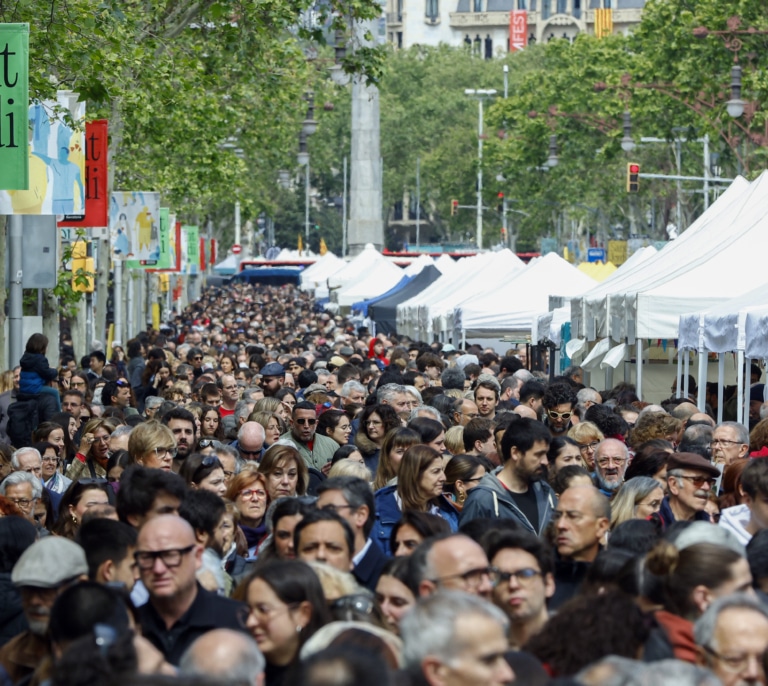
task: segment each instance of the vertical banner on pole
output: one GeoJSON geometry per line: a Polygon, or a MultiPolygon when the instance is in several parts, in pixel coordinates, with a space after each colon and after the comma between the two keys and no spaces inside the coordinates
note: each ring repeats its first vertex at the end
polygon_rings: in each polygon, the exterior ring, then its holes
{"type": "Polygon", "coordinates": [[[85,215],[64,215],[63,220],[58,222],[59,227],[81,227],[86,228],[105,227],[109,226],[109,198],[107,193],[108,179],[108,125],[107,120],[96,120],[85,124],[85,215]]]}
{"type": "Polygon", "coordinates": [[[199,240],[200,272],[206,272],[206,239],[202,237],[199,240]]]}
{"type": "Polygon", "coordinates": [[[139,269],[156,266],[159,259],[159,236],[160,194],[155,192],[130,192],[116,191],[111,194],[110,211],[110,231],[113,254],[126,260],[125,265],[127,269],[139,269]]]}
{"type": "Polygon", "coordinates": [[[184,225],[182,228],[182,258],[185,263],[186,269],[185,273],[194,276],[199,274],[200,255],[199,254],[199,227],[195,225],[184,225]],[[186,252],[184,249],[186,242],[186,252]]]}
{"type": "MultiPolygon", "coordinates": [[[[146,271],[150,272],[154,272],[168,269],[172,267],[173,257],[172,253],[171,236],[170,212],[169,208],[160,208],[159,213],[159,227],[158,236],[159,254],[157,264],[146,271]]],[[[175,247],[175,238],[173,243],[175,247]]]]}
{"type": "MultiPolygon", "coordinates": [[[[0,77],[0,190],[27,190],[29,186],[28,130],[27,111],[29,102],[28,81],[29,39],[29,24],[0,24],[0,61],[3,67],[0,77]]],[[[0,192],[0,214],[11,214],[11,208],[4,205],[4,194],[0,192]]]]}
{"type": "Polygon", "coordinates": [[[216,261],[217,243],[216,239],[212,238],[210,240],[210,251],[209,258],[210,256],[209,264],[214,265],[216,261]]]}
{"type": "Polygon", "coordinates": [[[26,190],[0,191],[0,213],[34,215],[83,215],[85,211],[85,102],[78,101],[78,94],[70,91],[59,91],[56,101],[34,102],[28,105],[26,121],[28,125],[28,186],[26,190]],[[75,122],[76,128],[71,127],[65,113],[75,122]]]}
{"type": "Polygon", "coordinates": [[[527,46],[527,36],[528,32],[527,21],[527,11],[523,10],[512,10],[510,13],[510,28],[509,51],[514,52],[522,50],[527,46]]]}

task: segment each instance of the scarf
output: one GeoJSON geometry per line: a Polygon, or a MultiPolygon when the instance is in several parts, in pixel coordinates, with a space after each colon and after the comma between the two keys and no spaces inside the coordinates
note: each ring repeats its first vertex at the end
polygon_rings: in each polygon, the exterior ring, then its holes
{"type": "Polygon", "coordinates": [[[239,525],[245,536],[249,550],[249,551],[257,546],[266,534],[266,523],[262,522],[258,527],[250,527],[243,524],[239,525]]]}

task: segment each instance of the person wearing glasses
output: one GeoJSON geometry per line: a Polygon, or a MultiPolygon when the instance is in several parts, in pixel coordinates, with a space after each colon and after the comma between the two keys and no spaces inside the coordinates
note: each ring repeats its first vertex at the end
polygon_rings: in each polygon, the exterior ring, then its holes
{"type": "Polygon", "coordinates": [[[193,347],[188,350],[186,360],[188,364],[192,366],[192,373],[193,379],[196,379],[203,374],[202,364],[203,366],[203,351],[199,348],[193,347]]]}
{"type": "Polygon", "coordinates": [[[222,498],[226,495],[227,484],[222,464],[216,455],[195,453],[189,456],[184,462],[178,473],[192,490],[207,490],[222,498]]]}
{"type": "Polygon", "coordinates": [[[100,478],[106,478],[106,467],[109,456],[109,443],[110,437],[117,425],[113,419],[97,417],[88,421],[84,427],[79,447],[75,458],[67,470],[66,476],[74,482],[82,477],[100,478]]]}
{"type": "Polygon", "coordinates": [[[528,532],[519,529],[506,531],[494,530],[481,540],[492,567],[496,570],[496,582],[492,597],[493,601],[505,614],[510,622],[509,639],[510,649],[522,650],[529,640],[543,628],[549,617],[547,603],[555,591],[554,568],[554,553],[549,543],[528,532]]]}
{"type": "Polygon", "coordinates": [[[566,434],[571,427],[571,421],[577,401],[576,393],[568,384],[560,383],[554,383],[548,387],[542,400],[544,410],[545,422],[550,432],[552,437],[566,434]]]}
{"type": "Polygon", "coordinates": [[[147,521],[140,529],[134,558],[137,564],[141,580],[149,595],[148,602],[136,610],[143,636],[162,652],[168,662],[177,666],[183,653],[199,636],[213,629],[222,628],[245,631],[239,619],[244,606],[240,603],[203,589],[197,581],[196,573],[201,564],[203,547],[196,542],[194,530],[187,521],[176,515],[160,515],[147,521]]]}
{"type": "Polygon", "coordinates": [[[57,493],[62,494],[67,490],[72,481],[62,474],[59,469],[61,462],[59,447],[49,442],[40,442],[32,445],[40,454],[42,458],[42,480],[46,488],[57,493]]]}
{"type": "Polygon", "coordinates": [[[172,472],[173,460],[176,454],[176,442],[173,432],[166,426],[155,420],[151,420],[140,424],[133,429],[128,439],[128,451],[131,457],[131,463],[151,468],[172,472]]]}
{"type": "Polygon", "coordinates": [[[595,452],[600,442],[604,440],[605,436],[595,423],[588,421],[582,420],[567,432],[567,437],[575,441],[578,445],[581,458],[588,471],[595,472],[595,452]]]}
{"type": "Polygon", "coordinates": [[[740,459],[747,457],[750,447],[750,437],[748,429],[742,424],[736,422],[726,421],[717,425],[713,432],[711,444],[712,456],[715,463],[722,463],[726,467],[740,459]]]}
{"type": "Polygon", "coordinates": [[[629,454],[626,444],[617,439],[606,438],[596,447],[594,455],[595,472],[594,476],[595,484],[602,493],[611,499],[624,482],[624,477],[629,461],[629,454]]]}
{"type": "Polygon", "coordinates": [[[667,473],[668,495],[664,498],[659,512],[653,515],[665,529],[677,521],[710,521],[709,516],[705,510],[710,492],[715,486],[720,475],[719,469],[705,458],[694,453],[672,453],[667,462],[667,473]]]}
{"type": "Polygon", "coordinates": [[[292,425],[291,430],[281,436],[281,439],[287,439],[293,442],[307,465],[316,469],[322,469],[327,463],[329,471],[332,458],[339,445],[336,441],[329,437],[317,434],[317,416],[315,406],[311,403],[303,401],[296,404],[292,412],[292,425]]]}
{"type": "Polygon", "coordinates": [[[228,486],[226,494],[227,499],[235,503],[240,513],[239,527],[246,539],[248,550],[246,561],[256,560],[258,548],[267,535],[267,528],[265,516],[269,503],[269,496],[265,476],[257,471],[255,467],[249,465],[232,478],[228,486]]]}

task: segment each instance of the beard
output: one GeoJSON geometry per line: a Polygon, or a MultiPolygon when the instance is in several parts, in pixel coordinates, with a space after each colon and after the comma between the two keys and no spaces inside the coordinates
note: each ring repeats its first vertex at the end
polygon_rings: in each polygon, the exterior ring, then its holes
{"type": "Polygon", "coordinates": [[[598,488],[608,491],[612,492],[612,493],[618,490],[622,484],[622,480],[616,475],[616,481],[606,481],[600,473],[596,470],[595,477],[598,488]]]}

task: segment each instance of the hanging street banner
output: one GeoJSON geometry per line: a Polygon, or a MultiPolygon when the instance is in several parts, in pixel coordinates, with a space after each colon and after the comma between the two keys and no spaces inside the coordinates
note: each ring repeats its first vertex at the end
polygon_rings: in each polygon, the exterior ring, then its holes
{"type": "Polygon", "coordinates": [[[512,52],[520,51],[527,47],[528,32],[527,21],[527,11],[523,10],[511,10],[510,15],[509,40],[509,51],[512,52]]]}
{"type": "Polygon", "coordinates": [[[184,260],[185,268],[184,273],[191,275],[199,275],[199,263],[200,259],[199,248],[199,226],[184,225],[182,228],[182,259],[184,260]],[[184,237],[186,237],[186,247],[184,244],[184,237]]]}
{"type": "MultiPolygon", "coordinates": [[[[29,172],[27,119],[26,115],[29,102],[28,83],[29,37],[29,24],[0,24],[0,190],[27,190],[29,186],[29,172]]],[[[0,214],[10,213],[4,204],[9,202],[9,198],[0,192],[0,214]]]]}
{"type": "Polygon", "coordinates": [[[160,194],[156,192],[130,192],[116,191],[111,194],[109,222],[110,236],[113,257],[118,257],[124,260],[127,268],[138,269],[155,266],[159,258],[159,232],[160,194]]]}
{"type": "Polygon", "coordinates": [[[29,136],[28,149],[29,181],[27,190],[0,191],[0,213],[9,214],[44,215],[82,215],[85,211],[85,102],[78,102],[78,94],[70,91],[59,91],[56,101],[34,102],[28,107],[29,136]],[[75,123],[71,127],[69,120],[75,123]]]}
{"type": "Polygon", "coordinates": [[[108,120],[96,120],[85,124],[85,215],[64,215],[63,220],[58,222],[59,227],[92,228],[109,226],[108,167],[108,120]]]}
{"type": "Polygon", "coordinates": [[[188,227],[181,225],[179,237],[179,255],[180,259],[177,263],[177,271],[181,274],[185,275],[189,273],[187,257],[188,249],[188,233],[185,229],[188,227]]]}
{"type": "Polygon", "coordinates": [[[155,266],[147,268],[147,271],[152,272],[167,270],[171,267],[172,262],[170,212],[169,208],[160,208],[159,225],[159,259],[155,266]]]}

